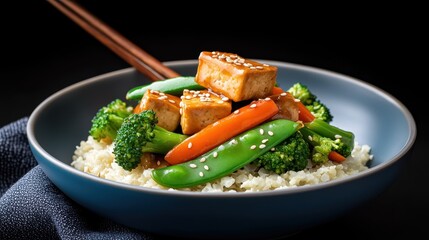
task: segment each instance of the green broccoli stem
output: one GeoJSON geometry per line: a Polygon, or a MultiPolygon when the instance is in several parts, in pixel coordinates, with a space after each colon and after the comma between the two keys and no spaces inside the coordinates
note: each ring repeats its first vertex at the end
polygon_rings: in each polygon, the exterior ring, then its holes
{"type": "Polygon", "coordinates": [[[152,131],[155,137],[149,142],[146,143],[142,148],[142,152],[150,152],[154,153],[165,154],[175,146],[187,138],[189,136],[169,131],[163,128],[156,125],[152,131]]]}
{"type": "Polygon", "coordinates": [[[333,140],[340,138],[343,143],[353,149],[354,143],[354,135],[352,132],[344,130],[330,124],[319,119],[316,119],[312,121],[304,124],[307,128],[318,134],[323,137],[327,137],[333,140]]]}

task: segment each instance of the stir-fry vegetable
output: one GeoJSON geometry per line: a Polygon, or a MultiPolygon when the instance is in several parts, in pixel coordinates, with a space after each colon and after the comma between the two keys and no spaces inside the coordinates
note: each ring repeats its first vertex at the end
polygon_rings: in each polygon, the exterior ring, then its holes
{"type": "Polygon", "coordinates": [[[213,123],[194,134],[170,150],[165,156],[165,160],[171,164],[176,164],[188,161],[204,153],[240,133],[258,125],[274,116],[278,111],[277,105],[271,99],[252,101],[251,103],[235,111],[226,117],[213,123]]]}
{"type": "Polygon", "coordinates": [[[313,146],[311,159],[314,163],[319,164],[324,163],[329,160],[342,161],[346,158],[345,157],[350,155],[354,145],[350,143],[354,137],[352,133],[343,130],[329,124],[321,120],[316,119],[312,123],[315,121],[317,122],[313,125],[306,123],[304,127],[300,131],[304,137],[306,141],[313,146]],[[327,125],[322,126],[317,124],[319,121],[327,125]],[[344,157],[341,158],[338,154],[344,157]]]}
{"type": "Polygon", "coordinates": [[[316,119],[319,119],[329,123],[333,120],[333,117],[331,113],[329,108],[318,99],[316,95],[311,92],[307,86],[303,84],[298,82],[293,85],[287,91],[289,92],[305,106],[312,114],[316,119]]]}
{"type": "Polygon", "coordinates": [[[153,170],[152,175],[153,179],[161,185],[174,188],[182,188],[191,187],[211,181],[227,175],[233,172],[254,160],[296,132],[303,124],[285,119],[279,119],[270,121],[255,127],[245,132],[240,134],[206,153],[190,161],[183,163],[153,170]]]}
{"type": "Polygon", "coordinates": [[[310,157],[310,148],[308,143],[303,138],[302,134],[298,130],[296,133],[289,137],[279,144],[274,147],[269,151],[257,158],[254,162],[257,166],[262,167],[267,170],[272,171],[278,174],[281,174],[291,170],[295,171],[299,171],[305,169],[308,164],[310,157]]]}
{"type": "Polygon", "coordinates": [[[92,120],[92,124],[89,133],[94,139],[99,140],[104,140],[110,142],[116,138],[117,132],[121,126],[125,118],[129,116],[132,112],[132,107],[128,107],[126,103],[119,99],[115,99],[107,105],[100,108],[92,120]]]}
{"type": "MultiPolygon", "coordinates": [[[[301,99],[305,102],[310,103],[310,106],[314,106],[313,103],[318,102],[317,98],[308,88],[308,87],[299,83],[296,83],[287,91],[294,94],[297,98],[296,104],[299,110],[299,120],[305,123],[305,128],[310,129],[310,130],[303,129],[301,132],[305,135],[306,140],[313,146],[313,155],[309,158],[315,163],[322,163],[327,161],[328,159],[337,162],[341,162],[345,160],[347,156],[349,156],[354,146],[354,134],[351,132],[343,130],[328,123],[325,118],[316,118],[310,110],[312,108],[305,105],[300,99],[301,99]],[[317,133],[316,139],[322,138],[324,143],[309,140],[311,133],[315,134],[317,133]]],[[[278,93],[284,91],[279,87],[275,87],[273,93],[278,93]]],[[[320,109],[320,113],[331,113],[320,109]]]]}
{"type": "Polygon", "coordinates": [[[151,84],[140,86],[135,87],[129,90],[126,95],[126,99],[131,100],[140,100],[145,93],[148,89],[157,91],[173,95],[178,96],[182,95],[184,89],[193,90],[200,90],[205,88],[195,82],[195,77],[191,76],[179,76],[181,77],[172,78],[164,80],[153,82],[151,84]]]}
{"type": "Polygon", "coordinates": [[[132,114],[126,118],[118,131],[113,152],[115,155],[115,159],[118,164],[126,170],[132,170],[141,162],[141,157],[145,152],[165,154],[167,152],[176,145],[183,141],[187,136],[169,131],[156,125],[157,123],[157,119],[154,110],[146,110],[138,114],[132,114]]]}

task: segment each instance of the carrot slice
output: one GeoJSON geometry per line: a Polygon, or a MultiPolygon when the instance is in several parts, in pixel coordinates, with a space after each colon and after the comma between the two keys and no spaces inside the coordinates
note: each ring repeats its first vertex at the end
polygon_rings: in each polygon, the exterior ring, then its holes
{"type": "Polygon", "coordinates": [[[277,106],[273,100],[269,99],[256,100],[245,106],[240,108],[229,115],[211,124],[189,137],[169,151],[164,158],[169,164],[177,164],[191,160],[206,152],[223,143],[229,139],[239,134],[260,124],[274,116],[279,111],[277,106]]]}
{"type": "Polygon", "coordinates": [[[272,95],[277,95],[283,93],[284,91],[282,88],[278,87],[275,86],[274,88],[273,86],[272,95]]]}
{"type": "Polygon", "coordinates": [[[332,161],[339,162],[339,163],[344,161],[346,158],[337,152],[335,151],[331,151],[328,156],[328,158],[332,161]]]}
{"type": "Polygon", "coordinates": [[[306,122],[310,122],[314,120],[315,118],[313,114],[308,110],[302,102],[298,101],[296,102],[299,110],[299,120],[300,120],[305,123],[306,122]]]}

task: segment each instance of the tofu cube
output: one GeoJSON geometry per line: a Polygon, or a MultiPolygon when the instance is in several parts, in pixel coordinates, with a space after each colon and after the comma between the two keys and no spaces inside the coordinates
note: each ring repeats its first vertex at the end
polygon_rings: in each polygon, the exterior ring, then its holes
{"type": "Polygon", "coordinates": [[[212,52],[204,51],[199,54],[199,63],[195,80],[199,84],[204,87],[210,89],[227,97],[236,102],[244,100],[249,100],[253,99],[264,98],[270,95],[275,84],[277,75],[277,67],[242,58],[236,54],[214,51],[212,52]]]}
{"type": "Polygon", "coordinates": [[[180,103],[181,99],[179,97],[172,95],[153,90],[148,89],[143,96],[140,102],[138,107],[140,111],[152,109],[155,112],[158,119],[158,126],[170,131],[175,131],[180,123],[180,117],[181,119],[180,110],[180,103]]]}
{"type": "Polygon", "coordinates": [[[231,101],[227,97],[220,95],[208,90],[202,90],[198,91],[190,90],[184,90],[183,94],[181,97],[181,127],[184,134],[190,135],[195,133],[218,120],[227,116],[231,113],[232,108],[231,101]]]}

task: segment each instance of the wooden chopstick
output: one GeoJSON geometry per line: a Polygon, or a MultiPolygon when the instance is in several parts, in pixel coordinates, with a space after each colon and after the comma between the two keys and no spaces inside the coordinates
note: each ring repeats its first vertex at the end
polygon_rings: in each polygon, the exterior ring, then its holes
{"type": "Polygon", "coordinates": [[[58,1],[56,0],[49,0],[47,1],[72,20],[123,59],[153,81],[176,77],[180,75],[171,69],[167,67],[155,58],[139,47],[127,39],[122,35],[97,18],[73,1],[65,0],[58,1]]]}

